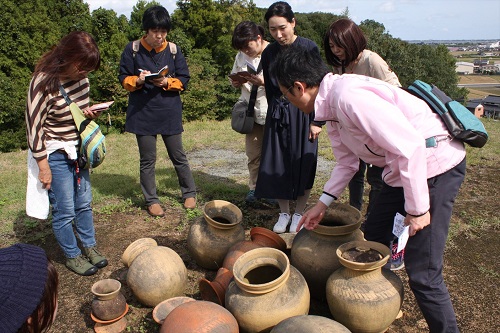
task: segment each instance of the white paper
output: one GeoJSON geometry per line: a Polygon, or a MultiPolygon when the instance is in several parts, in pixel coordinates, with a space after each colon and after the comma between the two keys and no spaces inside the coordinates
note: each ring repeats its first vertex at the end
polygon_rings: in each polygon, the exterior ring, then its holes
{"type": "Polygon", "coordinates": [[[393,231],[392,231],[395,236],[398,237],[398,246],[397,251],[398,253],[405,248],[406,245],[409,238],[409,226],[404,226],[404,221],[405,217],[399,213],[396,213],[395,217],[394,218],[393,231]]]}

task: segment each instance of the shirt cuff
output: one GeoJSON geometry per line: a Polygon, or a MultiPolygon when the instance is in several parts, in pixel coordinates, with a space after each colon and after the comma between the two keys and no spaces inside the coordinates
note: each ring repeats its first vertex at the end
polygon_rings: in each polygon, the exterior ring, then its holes
{"type": "Polygon", "coordinates": [[[320,196],[319,201],[320,201],[326,205],[326,206],[330,206],[337,198],[336,197],[325,192],[322,192],[324,193],[320,196]]]}

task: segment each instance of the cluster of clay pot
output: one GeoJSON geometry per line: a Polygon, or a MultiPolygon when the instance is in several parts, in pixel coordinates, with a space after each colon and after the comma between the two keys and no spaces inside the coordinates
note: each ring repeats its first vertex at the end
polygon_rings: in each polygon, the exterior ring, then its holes
{"type": "Polygon", "coordinates": [[[128,266],[127,283],[139,301],[154,308],[153,317],[161,326],[160,333],[216,332],[220,333],[247,332],[270,332],[274,333],[295,332],[374,332],[384,332],[398,315],[403,299],[403,285],[397,275],[383,267],[389,259],[390,250],[382,244],[365,241],[359,227],[361,223],[361,215],[359,211],[345,204],[333,204],[319,227],[312,231],[303,229],[297,233],[291,245],[290,260],[285,252],[287,245],[282,237],[265,228],[255,227],[250,230],[250,240],[245,240],[241,212],[238,207],[226,201],[215,200],[205,204],[203,209],[204,217],[191,225],[187,240],[189,253],[198,265],[207,269],[218,270],[214,280],[200,279],[199,286],[202,301],[182,296],[186,280],[186,269],[180,257],[170,248],[158,246],[153,239],[138,240],[129,246],[122,257],[123,262],[128,266]],[[310,296],[327,303],[334,320],[323,317],[309,315],[310,296]],[[364,258],[372,254],[373,258],[368,262],[358,262],[352,258],[364,258]]]}

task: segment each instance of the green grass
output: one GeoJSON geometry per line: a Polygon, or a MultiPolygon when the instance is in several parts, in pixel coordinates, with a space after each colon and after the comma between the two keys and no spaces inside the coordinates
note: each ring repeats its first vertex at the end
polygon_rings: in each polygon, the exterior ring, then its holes
{"type": "MultiPolygon", "coordinates": [[[[143,199],[139,183],[139,159],[137,146],[134,135],[112,133],[107,136],[108,153],[105,162],[93,171],[92,180],[95,212],[101,214],[102,218],[109,217],[116,213],[131,212],[142,209],[143,199]]],[[[39,221],[25,216],[25,197],[27,173],[26,168],[26,150],[8,153],[0,153],[0,237],[0,245],[14,242],[22,236],[26,240],[40,238],[50,232],[47,221],[39,221]]],[[[230,120],[220,122],[212,121],[196,121],[185,124],[184,143],[189,159],[189,154],[206,148],[230,150],[236,153],[244,153],[244,137],[230,129],[230,120]]],[[[223,178],[215,179],[207,174],[195,172],[195,180],[199,191],[198,198],[201,203],[216,198],[240,203],[246,192],[246,180],[227,181],[223,178]]],[[[498,121],[482,119],[491,137],[484,149],[468,148],[468,167],[498,168],[500,157],[500,126],[498,121]]],[[[160,139],[158,143],[159,160],[157,166],[157,175],[158,191],[162,202],[168,202],[175,206],[181,207],[180,192],[174,170],[170,162],[166,160],[166,152],[160,139]]],[[[481,215],[473,215],[465,210],[460,217],[470,222],[471,227],[483,228],[485,224],[498,224],[498,218],[487,218],[481,215]]],[[[319,156],[329,160],[333,160],[330,144],[326,134],[321,133],[319,143],[319,156]]],[[[324,183],[330,175],[318,173],[312,192],[312,198],[320,195],[324,183]]],[[[199,208],[187,212],[178,228],[185,228],[190,220],[201,215],[199,208]]],[[[340,200],[345,202],[347,193],[344,193],[340,200]]],[[[214,160],[214,165],[223,162],[214,160]]],[[[249,224],[256,224],[254,220],[249,224]]]]}

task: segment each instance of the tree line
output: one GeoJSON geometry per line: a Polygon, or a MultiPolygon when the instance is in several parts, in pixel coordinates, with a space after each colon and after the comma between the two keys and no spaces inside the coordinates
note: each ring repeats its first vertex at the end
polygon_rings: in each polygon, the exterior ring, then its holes
{"type": "MultiPolygon", "coordinates": [[[[127,93],[120,85],[117,78],[121,53],[128,42],[140,38],[143,33],[141,27],[142,15],[148,7],[160,4],[155,1],[138,0],[128,18],[111,10],[100,8],[90,12],[88,5],[81,0],[0,0],[3,9],[0,13],[0,110],[0,151],[5,152],[27,148],[24,117],[27,89],[37,60],[65,35],[74,30],[85,30],[93,35],[100,49],[102,60],[100,69],[89,74],[91,103],[114,100],[108,116],[101,116],[98,122],[107,127],[121,132],[124,128],[127,93]]],[[[267,8],[259,8],[250,0],[178,0],[176,9],[171,14],[173,28],[167,38],[178,45],[187,58],[191,76],[188,88],[182,95],[184,106],[183,116],[185,121],[200,120],[223,120],[230,116],[232,106],[240,92],[231,87],[227,79],[237,51],[231,48],[232,30],[242,20],[251,20],[265,27],[264,14],[267,8]]],[[[455,99],[466,99],[466,89],[457,87],[458,77],[455,71],[455,60],[444,45],[423,45],[411,44],[390,36],[383,24],[367,19],[359,24],[368,39],[368,48],[382,56],[397,74],[403,86],[407,86],[417,78],[437,85],[455,99]]],[[[347,8],[340,14],[318,12],[310,13],[296,13],[297,25],[296,34],[314,40],[322,49],[323,36],[330,23],[339,18],[350,16],[347,8]]],[[[265,38],[269,41],[274,41],[267,31],[265,38]]]]}

